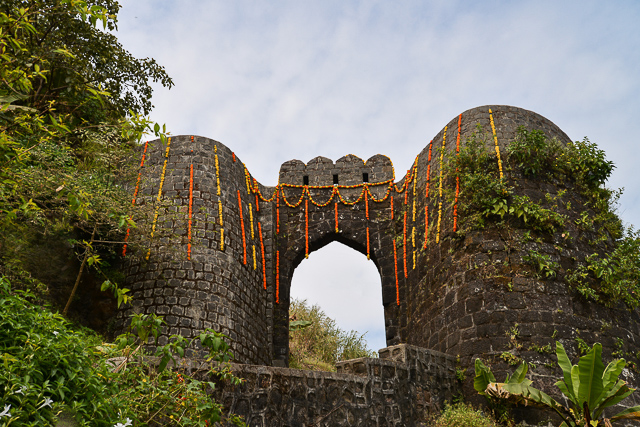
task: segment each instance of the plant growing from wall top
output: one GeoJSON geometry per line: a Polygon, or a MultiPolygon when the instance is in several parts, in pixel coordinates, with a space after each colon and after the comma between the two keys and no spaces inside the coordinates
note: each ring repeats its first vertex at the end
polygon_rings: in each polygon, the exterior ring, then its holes
{"type": "Polygon", "coordinates": [[[531,405],[550,408],[564,420],[560,427],[584,427],[612,426],[612,422],[625,419],[632,420],[640,420],[640,406],[628,408],[609,418],[603,416],[604,409],[617,404],[633,393],[635,389],[629,388],[625,381],[618,379],[626,363],[624,359],[614,360],[605,367],[601,357],[602,346],[598,343],[579,359],[578,365],[572,365],[561,343],[557,341],[556,348],[558,363],[562,370],[564,378],[554,383],[571,403],[569,407],[564,406],[548,395],[532,386],[532,381],[526,378],[528,367],[526,362],[519,366],[511,377],[507,376],[505,382],[498,384],[490,370],[477,358],[475,364],[474,388],[481,394],[492,400],[504,401],[516,404],[531,405]]]}

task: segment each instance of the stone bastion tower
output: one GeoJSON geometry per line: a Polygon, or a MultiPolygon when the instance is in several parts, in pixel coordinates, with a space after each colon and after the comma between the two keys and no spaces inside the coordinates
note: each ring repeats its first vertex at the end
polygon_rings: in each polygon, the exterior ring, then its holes
{"type": "Polygon", "coordinates": [[[613,247],[612,237],[579,225],[581,216],[594,214],[592,208],[570,179],[526,176],[508,162],[507,145],[516,138],[519,126],[528,131],[538,130],[563,145],[572,141],[552,122],[533,112],[509,106],[485,106],[468,110],[453,118],[417,156],[407,174],[398,177],[389,158],[379,154],[365,161],[350,154],[335,161],[319,156],[306,163],[293,159],[281,165],[276,187],[258,183],[236,154],[217,141],[198,136],[172,136],[165,146],[156,140],[145,145],[134,202],[152,212],[145,221],[151,232],[143,235],[132,232],[126,255],[126,279],[134,301],[118,313],[119,328],[124,328],[130,313],[157,313],[169,324],[161,343],[172,333],[190,337],[206,327],[228,334],[237,363],[287,367],[290,287],[294,270],[308,254],[336,240],[352,248],[375,263],[380,275],[387,345],[409,344],[456,357],[458,366],[471,374],[474,358],[492,359],[508,371],[511,356],[538,362],[540,379],[555,377],[553,370],[545,371],[544,362],[551,359],[544,346],[558,339],[576,353],[575,338],[602,343],[607,356],[614,350],[633,356],[640,350],[639,314],[620,305],[609,307],[586,300],[568,284],[566,274],[594,252],[593,241],[601,252],[613,247]],[[500,215],[486,214],[483,227],[465,227],[464,185],[451,162],[469,142],[480,138],[491,156],[487,174],[512,186],[513,194],[505,198],[506,203],[518,195],[554,214],[546,229],[532,229],[530,224],[515,217],[507,224],[500,215]],[[553,274],[536,264],[535,259],[551,262],[553,274]]]}

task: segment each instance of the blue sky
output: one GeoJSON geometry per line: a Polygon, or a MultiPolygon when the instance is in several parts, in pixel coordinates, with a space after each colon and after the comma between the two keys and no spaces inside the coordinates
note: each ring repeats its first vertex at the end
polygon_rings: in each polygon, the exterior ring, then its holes
{"type": "MultiPolygon", "coordinates": [[[[195,1],[122,0],[117,37],[136,57],[152,57],[165,67],[176,83],[170,91],[159,87],[154,94],[153,120],[166,124],[171,133],[207,136],[231,147],[261,183],[274,186],[281,163],[294,158],[307,162],[318,154],[336,160],[349,152],[365,159],[377,153],[389,155],[398,171],[406,170],[417,154],[448,121],[465,110],[486,104],[506,104],[532,110],[552,120],[575,141],[586,137],[597,143],[617,166],[608,184],[613,188],[625,187],[618,211],[625,222],[640,226],[640,180],[636,177],[640,158],[640,30],[640,2],[634,1],[346,1],[195,1]]],[[[295,272],[292,293],[321,305],[344,328],[365,332],[372,348],[384,347],[383,319],[378,275],[372,263],[358,253],[334,243],[313,254],[295,272]]]]}

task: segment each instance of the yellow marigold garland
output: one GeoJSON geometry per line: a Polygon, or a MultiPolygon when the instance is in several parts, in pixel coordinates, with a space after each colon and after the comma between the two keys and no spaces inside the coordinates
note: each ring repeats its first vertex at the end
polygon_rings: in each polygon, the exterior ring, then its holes
{"type": "MultiPolygon", "coordinates": [[[[148,146],[148,141],[146,141],[143,152],[139,169],[139,172],[132,200],[132,206],[135,206],[141,178],[142,169],[144,165],[146,154],[148,146]]],[[[123,258],[126,254],[127,247],[127,243],[130,233],[130,227],[128,227],[124,240],[124,244],[122,252],[123,258]]],[[[128,218],[131,220],[131,217],[128,218]]]]}
{"type": "Polygon", "coordinates": [[[489,108],[490,120],[494,141],[495,146],[495,150],[497,155],[499,170],[500,179],[503,179],[503,169],[500,152],[497,136],[494,121],[492,114],[492,110],[490,109],[489,108]]]}
{"type": "Polygon", "coordinates": [[[241,191],[237,190],[237,194],[239,210],[240,220],[241,226],[241,230],[243,246],[243,264],[246,265],[247,263],[247,257],[246,240],[245,233],[244,220],[243,216],[241,199],[240,192],[241,191]]]}
{"type": "Polygon", "coordinates": [[[276,196],[275,194],[276,200],[276,234],[279,234],[280,228],[280,198],[278,193],[278,189],[276,189],[276,196]]]}
{"type": "MultiPolygon", "coordinates": [[[[167,145],[165,153],[165,158],[161,174],[160,184],[156,201],[157,202],[154,214],[154,218],[152,224],[152,229],[150,235],[150,240],[152,240],[154,235],[157,224],[158,215],[159,207],[159,203],[162,197],[162,190],[164,182],[170,149],[171,140],[170,136],[167,140],[167,145]]],[[[147,261],[150,256],[151,249],[149,249],[145,258],[147,261]]]]}
{"type": "Polygon", "coordinates": [[[215,161],[216,175],[216,180],[217,188],[216,192],[217,196],[221,196],[220,176],[219,169],[219,161],[217,153],[217,145],[215,145],[214,148],[215,158],[214,156],[215,161]]]}
{"type": "MultiPolygon", "coordinates": [[[[456,190],[454,203],[453,214],[453,232],[457,232],[457,210],[459,194],[460,186],[460,179],[458,171],[458,167],[456,167],[456,190]]],[[[461,115],[460,113],[458,123],[458,129],[456,145],[456,156],[459,156],[460,148],[461,126],[461,115]]]]}
{"type": "Polygon", "coordinates": [[[253,208],[251,203],[249,203],[250,222],[250,233],[252,241],[255,238],[254,233],[253,213],[253,208]]]}
{"type": "Polygon", "coordinates": [[[442,212],[442,208],[443,200],[442,202],[443,192],[443,165],[445,146],[446,140],[447,126],[445,126],[444,130],[442,146],[440,156],[439,169],[440,167],[439,176],[439,194],[438,215],[437,226],[436,243],[439,243],[440,237],[441,224],[442,212]]]}
{"type": "Polygon", "coordinates": [[[218,209],[219,213],[218,218],[219,216],[220,234],[220,250],[223,251],[224,249],[224,238],[223,217],[223,210],[222,203],[220,199],[218,199],[218,209]]]}
{"type": "Polygon", "coordinates": [[[407,266],[407,213],[405,210],[404,214],[403,227],[403,249],[404,275],[406,279],[408,277],[407,266]]]}
{"type": "Polygon", "coordinates": [[[262,223],[258,222],[258,230],[260,238],[261,253],[262,263],[263,282],[265,291],[267,288],[266,265],[265,258],[265,253],[263,241],[263,235],[262,231],[261,224],[262,223]]]}
{"type": "Polygon", "coordinates": [[[255,270],[257,269],[256,254],[255,244],[252,244],[252,248],[253,266],[253,270],[255,270]]]}

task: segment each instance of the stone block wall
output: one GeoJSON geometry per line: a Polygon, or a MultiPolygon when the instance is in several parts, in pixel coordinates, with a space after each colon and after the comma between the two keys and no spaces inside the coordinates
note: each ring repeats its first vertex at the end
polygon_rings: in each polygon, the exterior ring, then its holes
{"type": "MultiPolygon", "coordinates": [[[[254,180],[237,156],[221,143],[203,137],[175,136],[167,148],[157,141],[147,150],[136,203],[150,208],[146,223],[152,233],[132,233],[126,272],[127,286],[133,290],[134,302],[119,313],[119,328],[124,329],[130,313],[154,313],[164,315],[169,327],[160,342],[176,332],[191,338],[200,329],[210,327],[226,334],[239,363],[284,367],[288,365],[289,301],[292,273],[306,255],[336,240],[371,258],[380,272],[387,345],[408,344],[458,357],[470,379],[473,359],[479,356],[494,363],[501,379],[502,373],[514,369],[509,363],[523,358],[538,362],[534,373],[550,388],[550,378],[559,374],[546,366],[552,358],[545,346],[559,338],[575,356],[577,337],[590,344],[600,340],[608,358],[614,351],[629,358],[640,352],[639,312],[587,302],[567,285],[564,274],[591,253],[592,232],[576,227],[576,220],[587,204],[569,182],[526,178],[508,172],[506,146],[514,139],[519,126],[540,131],[564,144],[571,141],[555,124],[533,112],[509,106],[487,106],[471,109],[452,119],[418,155],[410,171],[397,181],[391,160],[381,154],[364,161],[350,154],[336,161],[318,157],[306,163],[295,159],[282,164],[277,187],[266,187],[254,180]],[[442,168],[475,133],[485,140],[486,149],[495,154],[516,194],[529,197],[533,202],[555,197],[567,225],[554,233],[526,238],[527,229],[492,226],[462,235],[455,226],[465,219],[457,216],[455,171],[442,168]],[[541,279],[525,257],[532,251],[542,254],[560,266],[557,276],[541,279]]],[[[386,363],[368,362],[343,369],[371,370],[386,363]]],[[[464,385],[467,396],[475,395],[469,378],[464,385]]],[[[627,372],[631,384],[638,384],[631,370],[627,372]]],[[[604,241],[602,251],[614,242],[604,241]]]]}
{"type": "Polygon", "coordinates": [[[250,365],[233,365],[234,373],[246,380],[241,386],[219,385],[214,394],[216,400],[222,403],[229,412],[243,416],[250,427],[285,426],[412,426],[425,425],[430,416],[438,413],[446,402],[459,392],[458,383],[455,377],[455,362],[453,357],[441,353],[404,345],[399,345],[381,350],[379,359],[358,359],[338,364],[336,373],[250,365]]]}

